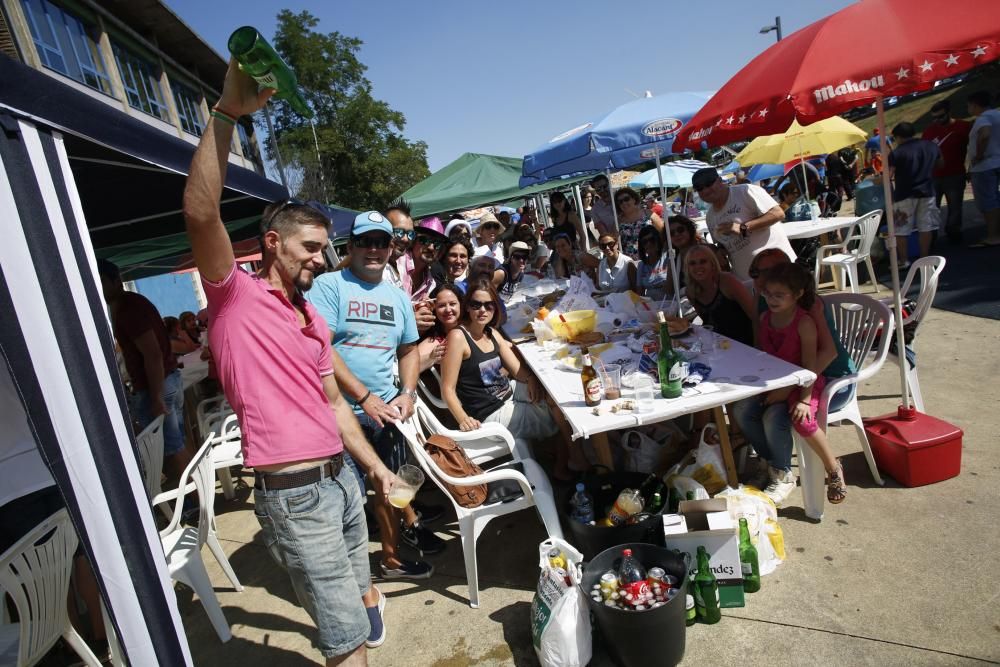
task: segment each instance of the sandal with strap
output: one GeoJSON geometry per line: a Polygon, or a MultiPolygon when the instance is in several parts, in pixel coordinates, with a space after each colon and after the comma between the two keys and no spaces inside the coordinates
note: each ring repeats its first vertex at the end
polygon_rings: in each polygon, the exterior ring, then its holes
{"type": "Polygon", "coordinates": [[[832,504],[837,504],[841,503],[846,499],[847,489],[842,466],[838,458],[836,469],[828,472],[827,495],[827,500],[832,504]]]}

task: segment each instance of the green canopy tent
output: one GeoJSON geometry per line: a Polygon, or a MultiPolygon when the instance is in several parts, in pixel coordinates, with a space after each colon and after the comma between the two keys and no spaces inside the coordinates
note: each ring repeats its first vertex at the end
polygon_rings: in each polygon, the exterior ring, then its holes
{"type": "Polygon", "coordinates": [[[484,205],[526,197],[558,187],[566,186],[588,179],[593,175],[580,176],[575,178],[559,179],[522,189],[518,184],[522,171],[522,159],[471,153],[465,153],[456,160],[409,189],[401,196],[411,205],[413,217],[419,218],[446,212],[476,208],[484,205]]]}

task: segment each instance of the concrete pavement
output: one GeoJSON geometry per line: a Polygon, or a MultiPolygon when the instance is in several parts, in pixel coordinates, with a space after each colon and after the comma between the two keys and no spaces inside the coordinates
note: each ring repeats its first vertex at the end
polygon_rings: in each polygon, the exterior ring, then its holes
{"type": "MultiPolygon", "coordinates": [[[[780,513],[789,558],[739,610],[725,610],[721,624],[689,628],[684,665],[719,664],[748,660],[760,663],[869,665],[970,665],[1000,662],[1000,586],[994,576],[1000,549],[997,510],[1000,500],[1000,414],[992,385],[1000,374],[1000,357],[994,348],[1000,332],[999,322],[934,310],[917,335],[921,383],[929,413],[965,428],[962,475],[938,484],[907,490],[890,479],[884,488],[874,485],[852,427],[831,427],[831,441],[844,460],[850,495],[843,505],[829,507],[820,524],[804,518],[799,490],[780,513]]],[[[530,641],[528,613],[537,571],[537,544],[544,536],[538,518],[528,510],[492,522],[479,542],[481,608],[474,610],[467,605],[463,560],[453,515],[434,526],[450,544],[444,554],[432,557],[438,573],[426,582],[386,582],[377,584],[388,595],[386,644],[368,653],[371,665],[424,665],[442,667],[537,664],[530,641]]],[[[183,618],[196,664],[292,666],[320,663],[320,655],[310,646],[311,621],[295,602],[287,578],[262,549],[247,487],[232,502],[219,501],[219,535],[246,590],[234,592],[206,549],[205,558],[235,638],[221,645],[189,590],[177,589],[183,618]]],[[[889,363],[861,392],[863,414],[871,416],[893,411],[900,401],[897,368],[889,363]]],[[[611,664],[599,649],[592,665],[611,664]]]]}

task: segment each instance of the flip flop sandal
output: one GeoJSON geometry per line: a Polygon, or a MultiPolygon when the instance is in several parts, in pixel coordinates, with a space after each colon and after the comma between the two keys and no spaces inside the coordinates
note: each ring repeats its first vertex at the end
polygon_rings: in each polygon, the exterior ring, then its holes
{"type": "Polygon", "coordinates": [[[846,499],[847,491],[842,464],[838,461],[836,469],[828,472],[827,495],[827,500],[832,504],[840,504],[846,499]]]}

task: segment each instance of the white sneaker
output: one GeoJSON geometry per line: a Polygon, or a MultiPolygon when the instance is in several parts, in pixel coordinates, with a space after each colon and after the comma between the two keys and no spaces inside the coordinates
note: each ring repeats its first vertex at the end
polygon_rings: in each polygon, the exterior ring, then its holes
{"type": "Polygon", "coordinates": [[[782,471],[771,467],[770,472],[771,481],[764,492],[772,501],[776,507],[781,507],[782,504],[796,487],[796,475],[791,471],[782,471]]]}

